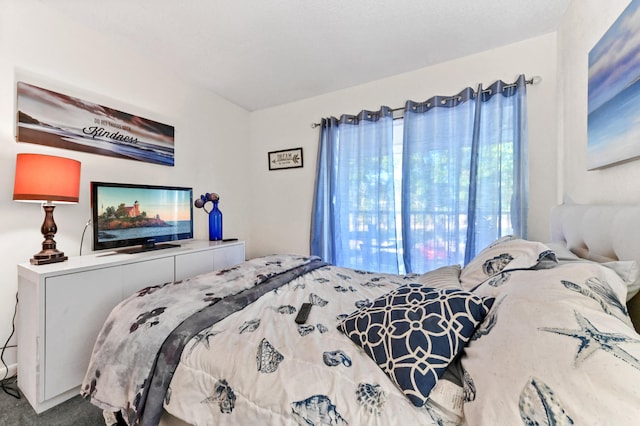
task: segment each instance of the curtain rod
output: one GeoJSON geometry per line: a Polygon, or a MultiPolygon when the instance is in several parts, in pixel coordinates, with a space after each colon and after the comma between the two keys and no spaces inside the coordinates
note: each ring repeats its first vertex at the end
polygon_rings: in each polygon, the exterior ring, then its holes
{"type": "MultiPolygon", "coordinates": [[[[528,79],[525,80],[525,84],[535,85],[540,83],[542,81],[542,77],[538,76],[533,76],[532,78],[528,79]]],[[[507,88],[514,87],[516,86],[516,83],[515,83],[504,85],[503,88],[507,88]]],[[[315,128],[320,126],[322,124],[318,123],[312,123],[310,128],[315,128]]],[[[393,112],[405,109],[403,108],[405,107],[397,107],[399,108],[394,108],[389,111],[393,112]]],[[[452,96],[451,99],[455,98],[455,96],[452,96]]],[[[475,95],[475,90],[474,93],[475,95]]]]}

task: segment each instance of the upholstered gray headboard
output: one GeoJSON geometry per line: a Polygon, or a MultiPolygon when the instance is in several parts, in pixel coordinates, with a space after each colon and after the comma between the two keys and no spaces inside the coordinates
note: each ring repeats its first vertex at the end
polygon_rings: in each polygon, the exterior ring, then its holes
{"type": "MultiPolygon", "coordinates": [[[[571,205],[563,204],[553,208],[551,214],[551,237],[553,242],[562,243],[579,257],[600,262],[616,260],[635,260],[640,263],[640,206],[630,205],[571,205]]],[[[640,293],[628,302],[629,312],[636,329],[640,332],[640,293]]]]}

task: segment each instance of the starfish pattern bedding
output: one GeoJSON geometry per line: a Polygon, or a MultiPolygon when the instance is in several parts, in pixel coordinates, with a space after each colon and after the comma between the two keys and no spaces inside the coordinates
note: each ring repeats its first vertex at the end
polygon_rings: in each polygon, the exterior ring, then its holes
{"type": "Polygon", "coordinates": [[[277,255],[254,259],[234,268],[141,290],[114,309],[97,341],[81,393],[106,411],[120,411],[129,424],[158,424],[163,413],[193,425],[245,425],[266,424],[299,425],[507,425],[635,424],[640,414],[640,337],[631,325],[625,303],[630,282],[610,267],[589,261],[558,263],[554,252],[542,243],[506,238],[496,241],[464,268],[454,265],[423,274],[396,275],[372,273],[324,264],[312,256],[277,255]],[[408,347],[416,361],[407,376],[412,385],[422,371],[428,371],[428,386],[421,388],[419,398],[399,380],[393,367],[401,356],[406,364],[408,347]],[[453,336],[457,337],[446,357],[437,349],[438,367],[424,364],[433,354],[434,335],[453,336]],[[307,321],[300,325],[293,320],[304,302],[313,304],[307,321]],[[474,308],[470,323],[466,308],[450,309],[451,298],[474,308]],[[473,327],[460,336],[461,324],[473,327]],[[383,362],[374,353],[384,350],[383,362]],[[388,344],[378,344],[378,339],[388,339],[388,344]]]}

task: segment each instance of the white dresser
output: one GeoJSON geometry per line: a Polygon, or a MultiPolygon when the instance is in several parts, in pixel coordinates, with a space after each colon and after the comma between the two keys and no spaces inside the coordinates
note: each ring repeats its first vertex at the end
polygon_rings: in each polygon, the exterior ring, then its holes
{"type": "Polygon", "coordinates": [[[37,266],[26,263],[18,265],[18,386],[38,414],[78,394],[91,354],[96,337],[112,308],[123,299],[144,287],[182,279],[202,273],[231,266],[245,261],[245,246],[243,241],[226,242],[190,241],[181,243],[180,247],[133,254],[121,254],[114,252],[99,253],[69,258],[67,262],[37,266]]]}

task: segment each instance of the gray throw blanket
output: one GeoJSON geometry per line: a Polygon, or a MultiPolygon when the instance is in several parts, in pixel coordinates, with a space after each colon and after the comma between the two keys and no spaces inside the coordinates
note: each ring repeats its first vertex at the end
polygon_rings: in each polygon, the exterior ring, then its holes
{"type": "Polygon", "coordinates": [[[178,282],[145,288],[125,300],[113,309],[97,339],[92,356],[80,393],[95,405],[109,411],[120,411],[129,424],[139,423],[153,425],[158,423],[162,412],[162,403],[185,344],[204,329],[249,304],[261,296],[305,273],[325,265],[319,258],[290,255],[273,255],[249,261],[235,267],[206,274],[178,282]]]}

